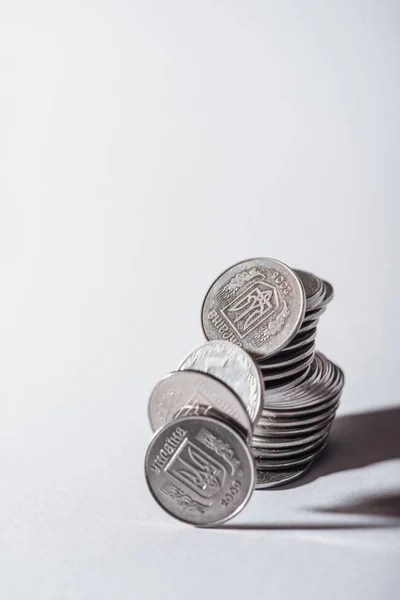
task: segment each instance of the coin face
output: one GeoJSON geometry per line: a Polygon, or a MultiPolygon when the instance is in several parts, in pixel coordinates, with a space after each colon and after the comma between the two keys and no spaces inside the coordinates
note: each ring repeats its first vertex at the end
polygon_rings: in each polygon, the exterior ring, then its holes
{"type": "Polygon", "coordinates": [[[202,307],[202,324],[205,335],[208,340],[220,339],[232,342],[242,347],[255,357],[267,357],[277,353],[293,339],[300,327],[305,313],[305,294],[303,286],[297,274],[284,264],[271,258],[255,258],[236,264],[221,274],[208,291],[202,307]]]}
{"type": "Polygon", "coordinates": [[[241,399],[247,410],[253,424],[257,422],[261,412],[263,397],[263,382],[261,373],[254,361],[245,350],[230,342],[216,340],[207,343],[194,350],[184,359],[179,367],[180,371],[189,369],[210,374],[227,384],[241,399]]]}
{"type": "Polygon", "coordinates": [[[215,409],[235,421],[247,438],[251,438],[252,425],[246,408],[236,393],[221,381],[210,375],[201,372],[189,371],[172,372],[159,381],[151,393],[148,405],[149,420],[153,430],[157,430],[178,417],[182,417],[188,414],[207,414],[209,408],[215,409]]]}
{"type": "Polygon", "coordinates": [[[174,420],[156,433],[148,449],[145,460],[145,472],[147,484],[154,498],[163,509],[177,519],[199,526],[209,526],[221,523],[233,517],[246,505],[253,491],[255,482],[255,469],[251,452],[242,437],[232,428],[223,422],[206,416],[195,416],[174,420]]]}

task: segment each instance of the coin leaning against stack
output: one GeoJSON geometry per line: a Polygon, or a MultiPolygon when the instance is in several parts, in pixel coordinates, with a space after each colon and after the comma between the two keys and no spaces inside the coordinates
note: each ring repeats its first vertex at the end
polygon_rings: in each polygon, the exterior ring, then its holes
{"type": "Polygon", "coordinates": [[[307,272],[290,269],[287,265],[270,258],[256,258],[239,263],[229,268],[216,279],[207,293],[202,306],[202,328],[208,341],[185,357],[177,370],[165,376],[154,388],[149,398],[148,413],[154,435],[146,455],[145,466],[146,479],[152,495],[165,510],[180,520],[200,526],[216,525],[234,516],[245,506],[255,487],[259,489],[271,488],[291,482],[305,473],[326,445],[331,425],[335,415],[344,383],[342,371],[314,348],[318,321],[333,297],[333,289],[330,284],[307,272]]]}

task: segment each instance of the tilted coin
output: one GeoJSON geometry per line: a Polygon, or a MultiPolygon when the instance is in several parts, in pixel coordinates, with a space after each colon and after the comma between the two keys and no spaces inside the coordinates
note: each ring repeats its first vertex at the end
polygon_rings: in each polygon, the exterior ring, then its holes
{"type": "Polygon", "coordinates": [[[254,463],[250,450],[242,437],[226,423],[206,416],[191,416],[170,422],[155,434],[148,449],[145,460],[145,473],[148,486],[157,503],[167,512],[179,520],[199,526],[212,526],[226,521],[236,515],[247,503],[254,489],[255,477],[254,463]]]}
{"type": "Polygon", "coordinates": [[[252,423],[257,422],[262,408],[263,390],[263,380],[259,369],[254,361],[248,353],[237,345],[230,342],[217,340],[206,343],[188,354],[179,366],[180,371],[190,369],[211,374],[228,385],[241,399],[248,411],[252,423]]]}
{"type": "Polygon", "coordinates": [[[270,258],[254,258],[234,265],[220,275],[207,292],[202,309],[202,325],[207,340],[220,339],[230,341],[242,347],[255,357],[265,357],[273,355],[283,348],[294,338],[302,323],[305,311],[305,292],[299,277],[288,267],[282,263],[270,258]]]}
{"type": "Polygon", "coordinates": [[[199,412],[207,412],[207,407],[215,408],[220,412],[235,420],[248,438],[251,438],[252,426],[247,409],[235,392],[224,383],[211,375],[195,371],[176,371],[167,375],[157,383],[150,396],[148,406],[148,413],[151,427],[156,430],[180,416],[190,413],[196,406],[199,412]]]}
{"type": "Polygon", "coordinates": [[[304,467],[297,469],[285,471],[271,471],[257,470],[256,489],[264,489],[271,488],[287,484],[297,479],[307,472],[311,465],[311,463],[309,463],[304,467]]]}

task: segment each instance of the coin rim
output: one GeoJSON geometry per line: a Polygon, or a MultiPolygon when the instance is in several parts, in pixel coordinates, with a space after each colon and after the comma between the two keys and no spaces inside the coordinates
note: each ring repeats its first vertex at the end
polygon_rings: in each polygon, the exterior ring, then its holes
{"type": "Polygon", "coordinates": [[[261,369],[258,364],[249,352],[248,352],[243,348],[232,342],[224,340],[208,340],[185,355],[178,367],[178,371],[187,371],[189,370],[201,372],[211,376],[220,381],[230,388],[238,396],[239,396],[242,403],[244,405],[249,416],[252,428],[254,428],[260,417],[263,406],[264,381],[262,375],[261,369]],[[249,409],[244,401],[234,389],[225,381],[224,381],[215,375],[205,371],[201,371],[192,367],[191,369],[182,368],[182,366],[185,362],[193,353],[198,351],[202,348],[207,346],[222,343],[231,346],[236,351],[244,353],[254,365],[256,371],[255,375],[258,379],[259,395],[258,393],[259,399],[257,410],[254,415],[254,417],[250,414],[249,409]]]}
{"type": "MultiPolygon", "coordinates": [[[[193,373],[216,381],[228,390],[237,400],[243,409],[248,418],[248,426],[245,427],[233,417],[225,413],[220,408],[209,405],[221,414],[221,419],[215,419],[218,420],[223,420],[224,416],[229,421],[233,421],[240,432],[243,432],[243,436],[247,442],[251,442],[254,427],[247,409],[244,403],[237,393],[228,385],[224,382],[211,374],[191,369],[186,369],[169,372],[160,379],[153,388],[149,396],[147,408],[148,417],[152,431],[155,433],[159,431],[168,424],[179,419],[172,419],[156,429],[151,418],[150,409],[151,401],[154,396],[154,392],[161,384],[163,382],[180,373],[193,373]]],[[[198,415],[202,417],[207,415],[198,415]]]]}
{"type": "MultiPolygon", "coordinates": [[[[252,349],[243,346],[243,349],[249,353],[253,358],[269,357],[273,356],[279,352],[290,343],[297,334],[301,327],[305,315],[306,307],[306,297],[303,284],[295,271],[285,263],[271,257],[253,257],[235,263],[227,268],[216,277],[208,289],[204,297],[201,308],[200,315],[201,327],[206,340],[211,341],[206,334],[203,315],[204,315],[204,308],[212,288],[222,276],[232,269],[247,262],[262,261],[271,261],[282,266],[290,272],[298,285],[298,291],[300,296],[299,303],[301,307],[301,311],[296,320],[291,335],[271,352],[267,354],[261,354],[252,349]]],[[[265,268],[272,268],[271,265],[265,268]]],[[[220,338],[211,338],[215,340],[220,338]]]]}
{"type": "Polygon", "coordinates": [[[190,416],[171,421],[155,432],[150,442],[145,455],[144,466],[144,471],[147,487],[153,498],[163,511],[173,518],[190,525],[201,528],[207,528],[224,523],[236,516],[248,503],[255,489],[256,473],[254,459],[249,446],[236,430],[222,420],[217,419],[213,417],[203,416],[190,416]],[[236,437],[243,449],[245,455],[249,458],[250,480],[250,484],[246,494],[240,505],[236,508],[234,512],[228,516],[221,519],[215,520],[206,524],[198,523],[194,523],[179,516],[172,514],[161,502],[156,496],[150,483],[147,471],[148,458],[153,444],[157,436],[161,436],[164,430],[174,424],[178,427],[182,422],[186,422],[189,420],[204,420],[207,422],[214,422],[230,431],[234,437],[236,437]]]}

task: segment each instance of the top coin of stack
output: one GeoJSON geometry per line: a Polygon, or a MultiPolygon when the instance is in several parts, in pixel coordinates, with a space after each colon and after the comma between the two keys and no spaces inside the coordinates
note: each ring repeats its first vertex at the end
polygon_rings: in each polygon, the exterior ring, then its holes
{"type": "Polygon", "coordinates": [[[284,264],[271,258],[256,258],[241,262],[229,268],[214,281],[206,295],[202,309],[202,324],[205,337],[209,340],[221,339],[230,341],[242,347],[254,357],[260,359],[272,356],[281,350],[294,338],[302,324],[306,308],[306,294],[300,277],[292,270],[284,264]]]}

